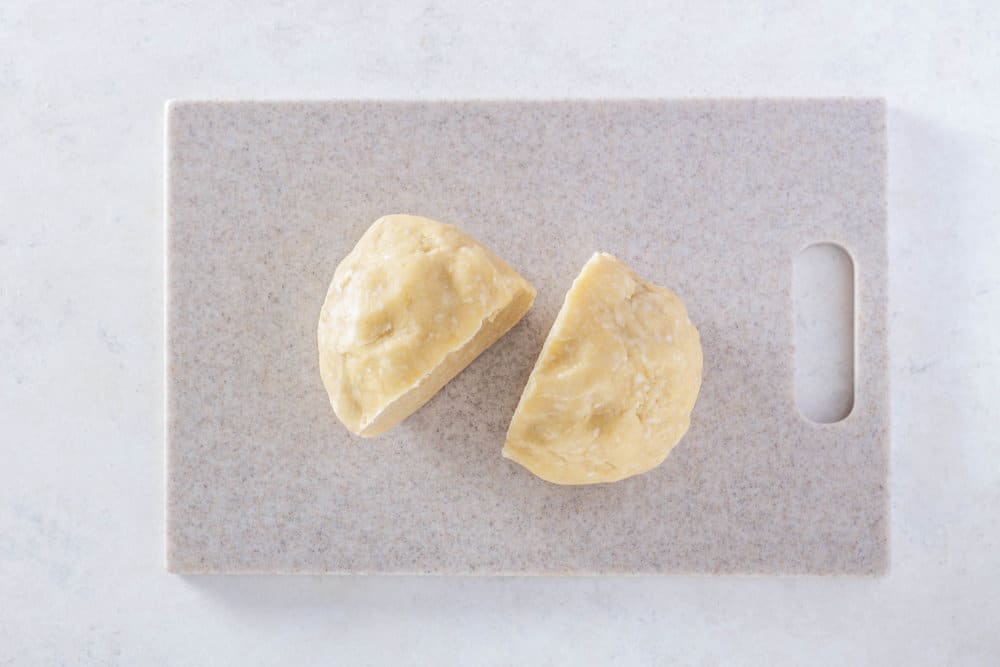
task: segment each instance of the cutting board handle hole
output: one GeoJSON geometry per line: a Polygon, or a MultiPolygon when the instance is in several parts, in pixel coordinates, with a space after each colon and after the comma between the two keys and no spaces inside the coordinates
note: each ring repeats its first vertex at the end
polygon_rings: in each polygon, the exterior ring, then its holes
{"type": "Polygon", "coordinates": [[[855,269],[851,256],[842,246],[827,241],[806,246],[794,259],[793,276],[795,399],[798,410],[807,418],[815,422],[828,424],[844,420],[854,407],[855,357],[855,269]]]}

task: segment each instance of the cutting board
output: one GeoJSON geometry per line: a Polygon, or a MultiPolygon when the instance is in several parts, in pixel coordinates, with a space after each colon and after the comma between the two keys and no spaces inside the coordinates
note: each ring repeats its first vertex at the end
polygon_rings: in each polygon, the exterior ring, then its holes
{"type": "Polygon", "coordinates": [[[885,109],[880,99],[749,100],[380,102],[170,102],[166,111],[167,567],[174,572],[530,574],[761,573],[879,574],[888,566],[885,109]],[[499,455],[506,429],[542,342],[575,275],[596,250],[613,253],[650,281],[669,286],[683,298],[703,340],[704,381],[689,433],[660,467],[616,484],[573,487],[550,485],[499,455]],[[335,419],[317,371],[316,322],[333,270],[376,217],[395,212],[418,214],[459,226],[505,259],[539,289],[536,304],[528,316],[404,423],[375,440],[356,439],[335,419]],[[803,246],[824,241],[840,243],[855,261],[855,362],[854,411],[835,424],[815,424],[798,413],[794,396],[792,262],[803,246]]]}

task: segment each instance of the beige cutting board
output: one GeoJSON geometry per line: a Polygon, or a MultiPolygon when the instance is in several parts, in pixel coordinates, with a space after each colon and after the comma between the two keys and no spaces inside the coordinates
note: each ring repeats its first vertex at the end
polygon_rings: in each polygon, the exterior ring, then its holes
{"type": "Polygon", "coordinates": [[[167,106],[167,565],[172,572],[491,573],[883,573],[888,564],[885,111],[882,100],[737,100],[497,102],[174,102],[167,106]],[[574,488],[550,485],[500,456],[505,430],[540,347],[572,280],[594,250],[610,251],[652,282],[668,285],[684,299],[704,346],[704,383],[688,435],[658,469],[616,484],[574,488]],[[457,225],[500,255],[538,287],[536,306],[524,320],[405,423],[373,441],[355,438],[335,419],[319,377],[316,347],[316,321],[334,268],[374,219],[394,211],[419,214],[457,225]],[[802,247],[824,239],[841,243],[854,258],[856,281],[855,409],[837,424],[816,425],[798,414],[793,395],[792,261],[802,247]]]}

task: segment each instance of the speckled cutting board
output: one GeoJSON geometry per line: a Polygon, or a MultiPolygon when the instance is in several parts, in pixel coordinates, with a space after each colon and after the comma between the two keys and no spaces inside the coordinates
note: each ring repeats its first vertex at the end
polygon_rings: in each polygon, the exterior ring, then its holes
{"type": "Polygon", "coordinates": [[[883,101],[834,99],[520,102],[179,102],[167,106],[167,565],[174,572],[531,574],[540,573],[883,573],[887,567],[886,133],[883,101]],[[702,335],[705,378],[688,435],[658,469],[616,484],[578,487],[551,486],[499,455],[507,425],[547,332],[574,277],[595,249],[614,253],[644,277],[678,291],[702,335]],[[392,212],[415,213],[458,225],[504,258],[539,288],[531,314],[403,424],[373,441],[353,438],[335,418],[321,383],[316,352],[316,320],[334,269],[374,219],[392,212]],[[792,261],[802,247],[824,239],[842,243],[855,259],[857,328],[855,410],[839,424],[817,425],[798,415],[793,395],[792,261]]]}

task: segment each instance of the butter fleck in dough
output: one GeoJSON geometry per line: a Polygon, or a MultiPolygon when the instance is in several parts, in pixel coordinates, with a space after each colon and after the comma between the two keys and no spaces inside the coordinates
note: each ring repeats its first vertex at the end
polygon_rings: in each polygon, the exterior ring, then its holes
{"type": "Polygon", "coordinates": [[[318,339],[321,376],[337,417],[354,433],[367,437],[381,434],[420,408],[442,387],[522,318],[534,301],[535,290],[531,284],[481,244],[453,226],[413,215],[389,215],[378,219],[337,267],[319,317],[318,339]]]}
{"type": "Polygon", "coordinates": [[[649,470],[660,464],[687,431],[701,383],[703,362],[699,334],[690,321],[683,303],[672,290],[648,283],[613,256],[598,252],[588,261],[573,284],[547,338],[512,419],[502,454],[543,479],[558,484],[584,484],[617,481],[649,470]]]}

